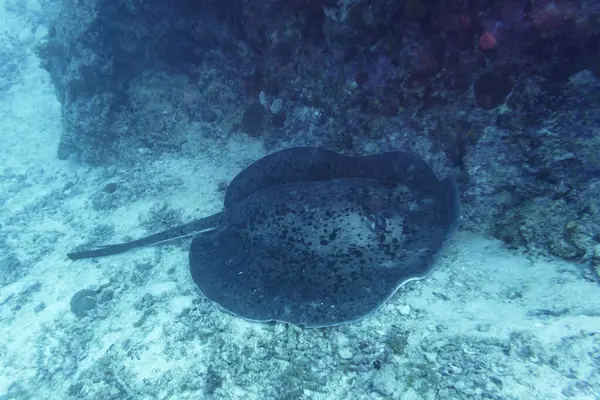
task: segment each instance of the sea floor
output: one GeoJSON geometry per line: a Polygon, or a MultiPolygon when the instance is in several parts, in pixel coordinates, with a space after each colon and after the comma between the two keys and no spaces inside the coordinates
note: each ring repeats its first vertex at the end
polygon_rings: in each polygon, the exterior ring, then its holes
{"type": "MultiPolygon", "coordinates": [[[[196,156],[139,157],[134,165],[95,168],[56,158],[56,149],[62,127],[60,109],[48,77],[31,52],[23,61],[20,80],[0,97],[0,399],[418,399],[600,399],[600,286],[584,279],[582,266],[505,249],[500,242],[459,231],[428,278],[405,286],[375,314],[354,324],[322,329],[304,329],[283,324],[259,324],[238,319],[202,297],[189,276],[185,241],[95,260],[68,261],[66,254],[77,246],[120,242],[219,211],[222,201],[221,184],[264,153],[259,143],[238,136],[225,145],[196,156]]],[[[0,13],[5,28],[10,16],[0,13]]]]}

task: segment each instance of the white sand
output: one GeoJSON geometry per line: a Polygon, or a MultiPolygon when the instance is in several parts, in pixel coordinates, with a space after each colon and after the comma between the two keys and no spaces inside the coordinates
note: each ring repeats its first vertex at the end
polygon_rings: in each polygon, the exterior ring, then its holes
{"type": "MultiPolygon", "coordinates": [[[[0,399],[202,399],[463,399],[597,399],[600,392],[600,287],[582,278],[581,266],[555,260],[529,259],[522,254],[505,250],[500,243],[462,232],[456,236],[430,277],[401,289],[379,312],[357,324],[309,331],[295,327],[249,323],[224,312],[199,295],[188,274],[185,243],[141,250],[99,260],[69,261],[64,254],[96,235],[95,226],[108,226],[107,240],[113,242],[150,233],[145,228],[161,205],[179,211],[184,221],[204,216],[220,209],[217,182],[234,177],[246,160],[259,158],[263,154],[258,143],[235,137],[223,153],[187,159],[170,156],[149,160],[134,171],[93,168],[55,159],[61,128],[60,109],[47,76],[32,55],[23,67],[22,81],[0,100],[0,196],[2,269],[17,268],[20,278],[0,289],[0,399]],[[71,312],[70,298],[81,289],[98,290],[96,307],[80,319],[71,312]],[[117,182],[118,190],[111,197],[101,190],[107,182],[117,182]]],[[[0,25],[14,30],[23,25],[15,15],[2,10],[0,25]]]]}

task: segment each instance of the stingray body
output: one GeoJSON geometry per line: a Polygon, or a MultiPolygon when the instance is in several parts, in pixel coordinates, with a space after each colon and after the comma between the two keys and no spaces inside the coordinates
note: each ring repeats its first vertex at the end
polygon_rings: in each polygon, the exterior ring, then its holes
{"type": "Polygon", "coordinates": [[[233,179],[226,193],[223,212],[136,241],[68,254],[71,259],[96,257],[119,253],[138,247],[194,235],[189,251],[189,265],[194,282],[205,296],[236,315],[253,321],[280,321],[311,327],[321,327],[356,321],[374,312],[403,284],[426,275],[432,268],[436,256],[456,225],[459,211],[457,191],[451,179],[439,180],[431,168],[417,156],[401,152],[392,152],[354,158],[319,148],[301,147],[283,150],[265,157],[252,164],[233,179]]]}

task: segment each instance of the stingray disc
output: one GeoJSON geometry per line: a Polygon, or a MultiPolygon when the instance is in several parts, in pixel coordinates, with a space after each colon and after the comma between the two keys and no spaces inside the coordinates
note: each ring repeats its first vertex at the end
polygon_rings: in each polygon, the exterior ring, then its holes
{"type": "Polygon", "coordinates": [[[375,311],[404,283],[424,276],[430,269],[437,253],[453,227],[456,210],[454,185],[449,181],[437,181],[436,197],[423,196],[424,192],[432,194],[431,188],[423,191],[402,182],[363,178],[344,178],[321,181],[295,182],[269,186],[252,194],[228,208],[223,228],[213,234],[196,237],[190,247],[190,266],[193,279],[204,295],[227,310],[246,319],[260,321],[280,321],[312,327],[320,327],[355,321],[375,311]]]}

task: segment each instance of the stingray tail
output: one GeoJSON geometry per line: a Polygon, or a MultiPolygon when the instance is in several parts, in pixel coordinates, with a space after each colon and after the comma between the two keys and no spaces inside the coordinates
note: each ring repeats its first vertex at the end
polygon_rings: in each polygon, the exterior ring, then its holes
{"type": "Polygon", "coordinates": [[[132,249],[145,246],[155,245],[200,234],[207,233],[218,230],[221,222],[223,213],[221,212],[205,218],[193,221],[189,223],[138,239],[133,241],[111,245],[101,246],[99,248],[69,253],[67,255],[69,259],[74,260],[89,258],[101,257],[123,253],[132,249]]]}

